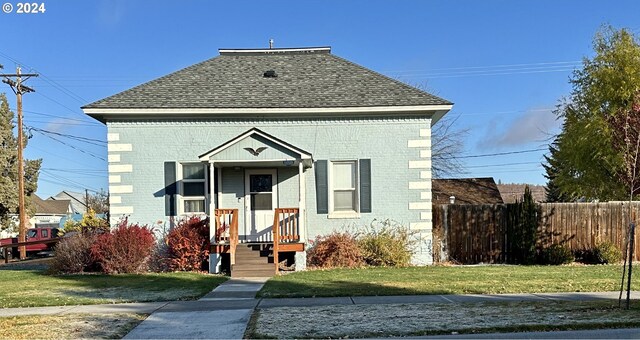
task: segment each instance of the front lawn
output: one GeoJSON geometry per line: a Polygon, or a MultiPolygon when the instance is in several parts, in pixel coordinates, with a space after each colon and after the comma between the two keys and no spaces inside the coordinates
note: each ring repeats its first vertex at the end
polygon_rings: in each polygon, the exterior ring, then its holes
{"type": "MultiPolygon", "coordinates": [[[[317,297],[340,296],[391,295],[457,294],[539,293],[546,292],[584,292],[615,291],[619,289],[622,272],[622,265],[560,266],[528,266],[493,265],[489,266],[441,266],[394,268],[385,268],[377,267],[358,269],[313,270],[285,275],[269,280],[257,295],[261,297],[317,297]]],[[[638,270],[634,270],[631,289],[636,290],[640,289],[638,270]]]]}
{"type": "Polygon", "coordinates": [[[172,273],[152,273],[142,274],[98,275],[91,274],[83,275],[63,275],[57,276],[47,275],[44,271],[6,270],[0,270],[0,280],[3,284],[0,290],[0,308],[73,305],[135,302],[181,300],[191,300],[201,297],[226,280],[226,277],[206,274],[182,272],[172,273]]]}

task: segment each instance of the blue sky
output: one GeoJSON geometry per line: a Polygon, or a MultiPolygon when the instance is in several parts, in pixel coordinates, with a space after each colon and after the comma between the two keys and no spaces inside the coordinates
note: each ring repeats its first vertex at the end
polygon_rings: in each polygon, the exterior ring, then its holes
{"type": "MultiPolygon", "coordinates": [[[[37,92],[24,95],[25,122],[28,126],[47,131],[33,130],[26,152],[27,158],[44,158],[38,193],[45,198],[62,190],[80,191],[107,188],[106,127],[81,113],[81,106],[190,65],[218,55],[218,48],[265,48],[272,37],[276,47],[331,46],[333,53],[386,75],[420,86],[455,103],[450,115],[457,116],[456,129],[468,129],[464,155],[479,155],[546,148],[548,141],[558,130],[559,123],[550,111],[571,90],[568,79],[583,57],[592,55],[591,39],[602,24],[628,28],[640,34],[640,2],[636,1],[341,1],[128,1],[44,0],[46,13],[16,14],[17,0],[2,0],[14,5],[13,13],[0,13],[0,61],[6,73],[13,73],[18,62],[25,72],[37,71],[43,76],[27,81],[37,92]],[[88,139],[71,139],[69,135],[88,139]]],[[[467,158],[467,177],[490,176],[503,182],[545,184],[541,162],[544,150],[499,156],[467,158]]],[[[15,108],[15,97],[5,84],[0,92],[7,92],[11,106],[15,108]]]]}

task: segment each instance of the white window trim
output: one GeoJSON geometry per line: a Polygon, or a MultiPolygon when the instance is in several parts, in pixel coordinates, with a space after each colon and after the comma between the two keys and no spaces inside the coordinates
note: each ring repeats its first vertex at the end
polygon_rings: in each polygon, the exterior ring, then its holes
{"type": "Polygon", "coordinates": [[[345,159],[343,160],[332,160],[328,161],[328,199],[329,211],[328,218],[333,219],[347,219],[360,218],[360,192],[359,188],[360,184],[359,171],[359,161],[355,159],[345,159]],[[334,211],[334,192],[333,169],[334,163],[354,163],[355,165],[354,169],[355,173],[355,203],[354,201],[355,211],[334,211]]]}
{"type": "Polygon", "coordinates": [[[200,162],[178,162],[177,176],[179,185],[178,186],[178,211],[179,215],[186,215],[190,216],[197,215],[207,215],[208,204],[207,193],[206,187],[207,188],[209,179],[208,178],[207,164],[200,162]],[[184,179],[183,168],[184,165],[193,165],[195,164],[203,166],[204,170],[204,179],[184,179]],[[199,183],[200,181],[204,187],[204,196],[183,196],[184,190],[184,183],[199,183]],[[204,206],[203,204],[204,211],[198,212],[185,212],[184,205],[185,201],[201,201],[202,199],[204,202],[204,206]]]}

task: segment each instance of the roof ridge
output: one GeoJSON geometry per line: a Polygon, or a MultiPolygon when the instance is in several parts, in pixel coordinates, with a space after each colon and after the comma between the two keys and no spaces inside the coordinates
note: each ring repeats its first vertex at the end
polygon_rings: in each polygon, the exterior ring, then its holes
{"type": "Polygon", "coordinates": [[[248,54],[262,54],[266,55],[273,54],[275,55],[280,54],[296,54],[327,53],[331,53],[331,46],[320,46],[318,47],[310,47],[288,48],[237,48],[233,49],[221,48],[218,50],[220,55],[248,54]]]}

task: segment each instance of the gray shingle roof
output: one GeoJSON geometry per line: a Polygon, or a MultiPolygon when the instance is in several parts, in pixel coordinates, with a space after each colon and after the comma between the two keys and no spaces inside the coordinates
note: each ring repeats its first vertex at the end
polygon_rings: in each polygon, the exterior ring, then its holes
{"type": "Polygon", "coordinates": [[[284,48],[257,52],[221,50],[221,55],[84,106],[93,109],[106,108],[110,109],[179,108],[311,108],[434,105],[451,105],[448,101],[417,89],[331,54],[329,48],[295,52],[284,48]],[[267,70],[274,70],[278,77],[270,78],[263,76],[267,70]]]}
{"type": "Polygon", "coordinates": [[[32,202],[34,205],[36,214],[45,215],[64,215],[69,213],[70,211],[69,207],[71,202],[70,200],[43,200],[38,196],[32,193],[31,198],[32,202]]]}

